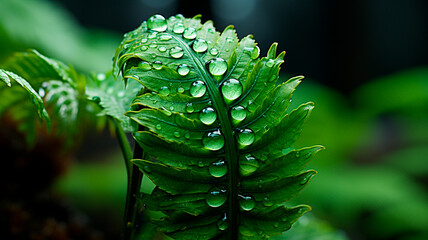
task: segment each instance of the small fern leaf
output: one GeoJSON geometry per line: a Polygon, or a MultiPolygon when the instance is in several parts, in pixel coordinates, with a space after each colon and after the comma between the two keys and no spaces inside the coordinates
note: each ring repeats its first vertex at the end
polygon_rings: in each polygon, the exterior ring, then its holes
{"type": "Polygon", "coordinates": [[[233,27],[229,26],[222,33],[216,32],[211,21],[202,24],[199,16],[189,19],[179,15],[167,19],[157,14],[135,30],[126,34],[114,57],[115,75],[121,73],[124,79],[135,79],[145,87],[146,91],[138,95],[133,102],[134,111],[130,111],[125,114],[146,130],[134,132],[134,138],[150,156],[145,159],[132,160],[157,186],[151,194],[141,194],[140,198],[150,210],[163,212],[166,216],[160,220],[153,220],[163,232],[175,239],[265,239],[287,230],[301,215],[310,210],[309,206],[285,207],[284,203],[295,197],[317,172],[312,170],[303,171],[305,164],[323,147],[319,146],[294,150],[293,145],[313,107],[313,103],[304,104],[289,113],[286,112],[293,92],[303,77],[295,77],[277,86],[278,76],[285,52],[277,54],[277,43],[272,44],[266,57],[259,57],[260,51],[251,35],[239,40],[233,27]]]}

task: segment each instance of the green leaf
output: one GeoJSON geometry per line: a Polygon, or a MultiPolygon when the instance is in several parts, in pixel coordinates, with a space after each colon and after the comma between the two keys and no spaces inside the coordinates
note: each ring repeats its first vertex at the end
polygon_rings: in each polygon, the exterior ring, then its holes
{"type": "Polygon", "coordinates": [[[310,210],[309,206],[285,207],[284,204],[298,194],[316,173],[312,170],[303,171],[305,165],[323,146],[295,149],[293,144],[301,133],[304,124],[313,108],[313,103],[304,104],[289,113],[286,112],[293,92],[303,77],[295,77],[277,86],[278,76],[285,52],[277,54],[277,43],[272,44],[266,57],[259,57],[260,51],[251,35],[239,40],[233,27],[229,26],[222,33],[216,32],[211,21],[201,24],[199,15],[189,20],[178,14],[166,20],[161,15],[155,15],[135,30],[127,34],[116,52],[114,75],[121,74],[125,81],[132,78],[146,88],[134,98],[131,111],[125,114],[145,129],[134,133],[134,137],[149,156],[145,159],[132,160],[157,186],[151,194],[141,194],[140,199],[149,210],[160,211],[167,216],[159,220],[152,219],[164,233],[175,239],[264,239],[285,231],[305,212],[310,210]]]}

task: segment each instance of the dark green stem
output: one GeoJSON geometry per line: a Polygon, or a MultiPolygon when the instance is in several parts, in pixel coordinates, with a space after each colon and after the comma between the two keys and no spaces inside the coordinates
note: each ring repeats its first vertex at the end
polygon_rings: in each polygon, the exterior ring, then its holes
{"type": "Polygon", "coordinates": [[[135,142],[133,154],[128,140],[123,130],[119,124],[115,121],[116,131],[117,137],[124,157],[127,173],[127,191],[123,224],[122,236],[124,240],[130,240],[134,239],[135,231],[136,227],[135,222],[138,209],[136,198],[140,190],[143,174],[136,166],[132,164],[131,159],[141,159],[143,156],[143,151],[141,147],[135,142]]]}

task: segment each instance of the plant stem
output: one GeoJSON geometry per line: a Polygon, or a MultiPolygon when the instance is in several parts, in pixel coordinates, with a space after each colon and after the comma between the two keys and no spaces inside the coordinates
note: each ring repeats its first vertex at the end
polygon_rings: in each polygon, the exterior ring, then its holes
{"type": "Polygon", "coordinates": [[[136,166],[132,164],[131,159],[141,159],[143,156],[143,151],[141,147],[136,142],[134,145],[134,151],[132,155],[132,153],[130,145],[125,133],[119,124],[115,120],[116,132],[121,149],[124,157],[127,173],[127,191],[123,224],[122,237],[125,240],[130,240],[134,239],[135,231],[135,221],[137,213],[138,208],[137,204],[136,197],[140,190],[143,175],[141,171],[136,166]]]}

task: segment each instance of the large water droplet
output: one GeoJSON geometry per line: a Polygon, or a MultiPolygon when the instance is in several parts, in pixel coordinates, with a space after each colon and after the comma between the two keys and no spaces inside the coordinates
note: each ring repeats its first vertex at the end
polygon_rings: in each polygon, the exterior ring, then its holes
{"type": "Polygon", "coordinates": [[[209,125],[215,122],[217,118],[217,115],[215,109],[211,107],[207,107],[203,109],[199,115],[199,120],[200,118],[201,122],[207,125],[209,125]]]}
{"type": "Polygon", "coordinates": [[[222,177],[227,174],[228,168],[228,167],[225,161],[224,160],[220,160],[220,161],[213,162],[209,167],[209,171],[212,176],[217,178],[222,177]]]}
{"type": "Polygon", "coordinates": [[[217,226],[219,230],[223,231],[227,229],[229,225],[229,220],[226,213],[224,213],[223,217],[217,222],[217,226]]]}
{"type": "Polygon", "coordinates": [[[203,144],[206,148],[214,151],[219,150],[222,148],[223,148],[225,141],[223,136],[220,131],[221,130],[214,130],[216,131],[208,132],[203,136],[202,140],[203,144]]]}
{"type": "Polygon", "coordinates": [[[162,32],[166,30],[167,28],[167,22],[165,18],[161,15],[157,14],[150,17],[147,22],[147,27],[152,30],[162,32]]]}
{"type": "Polygon", "coordinates": [[[193,44],[193,50],[198,53],[202,53],[206,51],[208,47],[208,42],[207,44],[206,40],[202,39],[196,39],[193,44]]]}
{"type": "Polygon", "coordinates": [[[193,113],[194,111],[194,107],[192,103],[187,103],[186,108],[185,109],[187,113],[193,113]]]}
{"type": "Polygon", "coordinates": [[[182,64],[178,66],[177,69],[178,74],[182,76],[186,76],[190,71],[190,69],[188,65],[186,64],[182,64]]]}
{"type": "Polygon", "coordinates": [[[226,191],[218,188],[213,188],[208,194],[206,198],[206,201],[209,206],[214,207],[219,207],[223,205],[226,202],[227,198],[226,191]]]}
{"type": "Polygon", "coordinates": [[[145,51],[149,48],[146,46],[141,46],[141,48],[139,48],[143,51],[145,51]]]}
{"type": "Polygon", "coordinates": [[[168,96],[170,94],[170,90],[167,86],[163,86],[158,90],[160,91],[158,91],[160,95],[164,96],[168,96]]]}
{"type": "Polygon", "coordinates": [[[253,197],[249,196],[244,196],[240,195],[239,203],[242,210],[247,211],[252,211],[250,210],[254,209],[256,203],[253,197]]]}
{"type": "Polygon", "coordinates": [[[259,167],[259,161],[251,155],[247,155],[239,161],[239,170],[242,176],[247,176],[255,172],[259,167]]]}
{"type": "Polygon", "coordinates": [[[212,48],[210,51],[210,54],[214,56],[215,56],[219,53],[217,49],[216,48],[212,48]]]}
{"type": "Polygon", "coordinates": [[[170,49],[170,55],[174,58],[181,58],[184,54],[184,53],[183,49],[177,46],[170,49]]]}
{"type": "Polygon", "coordinates": [[[271,206],[273,205],[273,201],[267,196],[266,195],[262,201],[263,205],[267,207],[271,206]]]}
{"type": "Polygon", "coordinates": [[[196,97],[202,97],[205,93],[207,89],[204,82],[203,82],[199,80],[194,82],[193,82],[190,88],[190,92],[191,96],[196,97]]]}
{"type": "Polygon", "coordinates": [[[183,37],[186,39],[187,39],[191,40],[196,38],[197,34],[196,29],[195,29],[191,27],[187,28],[186,28],[183,33],[183,37]]]}
{"type": "Polygon", "coordinates": [[[172,31],[177,34],[182,34],[184,31],[185,27],[183,23],[179,22],[178,22],[174,24],[173,27],[172,31]]]}
{"type": "Polygon", "coordinates": [[[147,71],[151,70],[152,67],[150,63],[144,61],[140,61],[142,62],[139,62],[138,67],[142,69],[143,71],[147,71]]]}
{"type": "Polygon", "coordinates": [[[172,36],[166,33],[163,34],[159,36],[159,40],[163,41],[167,41],[173,38],[172,37],[172,36]]]}
{"type": "Polygon", "coordinates": [[[153,67],[154,69],[159,70],[162,68],[162,62],[158,61],[154,61],[156,62],[153,62],[153,67]]]}
{"type": "Polygon", "coordinates": [[[221,90],[222,93],[224,98],[231,101],[236,99],[241,96],[242,92],[242,85],[238,80],[234,79],[228,79],[222,83],[221,90]]]}
{"type": "Polygon", "coordinates": [[[207,63],[208,65],[208,69],[211,75],[216,76],[221,76],[226,72],[228,67],[226,62],[224,59],[220,58],[213,58],[207,63]]]}
{"type": "Polygon", "coordinates": [[[243,121],[246,117],[247,114],[244,107],[240,106],[236,106],[231,109],[231,116],[234,120],[239,121],[243,121]]]}
{"type": "Polygon", "coordinates": [[[183,93],[185,91],[183,87],[179,87],[178,89],[177,87],[177,92],[179,93],[183,93]]]}
{"type": "Polygon", "coordinates": [[[242,145],[246,146],[250,145],[254,142],[255,138],[255,136],[254,132],[250,129],[240,129],[238,135],[238,142],[242,145]]]}
{"type": "Polygon", "coordinates": [[[260,48],[257,46],[256,46],[251,53],[251,58],[253,59],[257,59],[259,57],[260,53],[260,48]]]}

